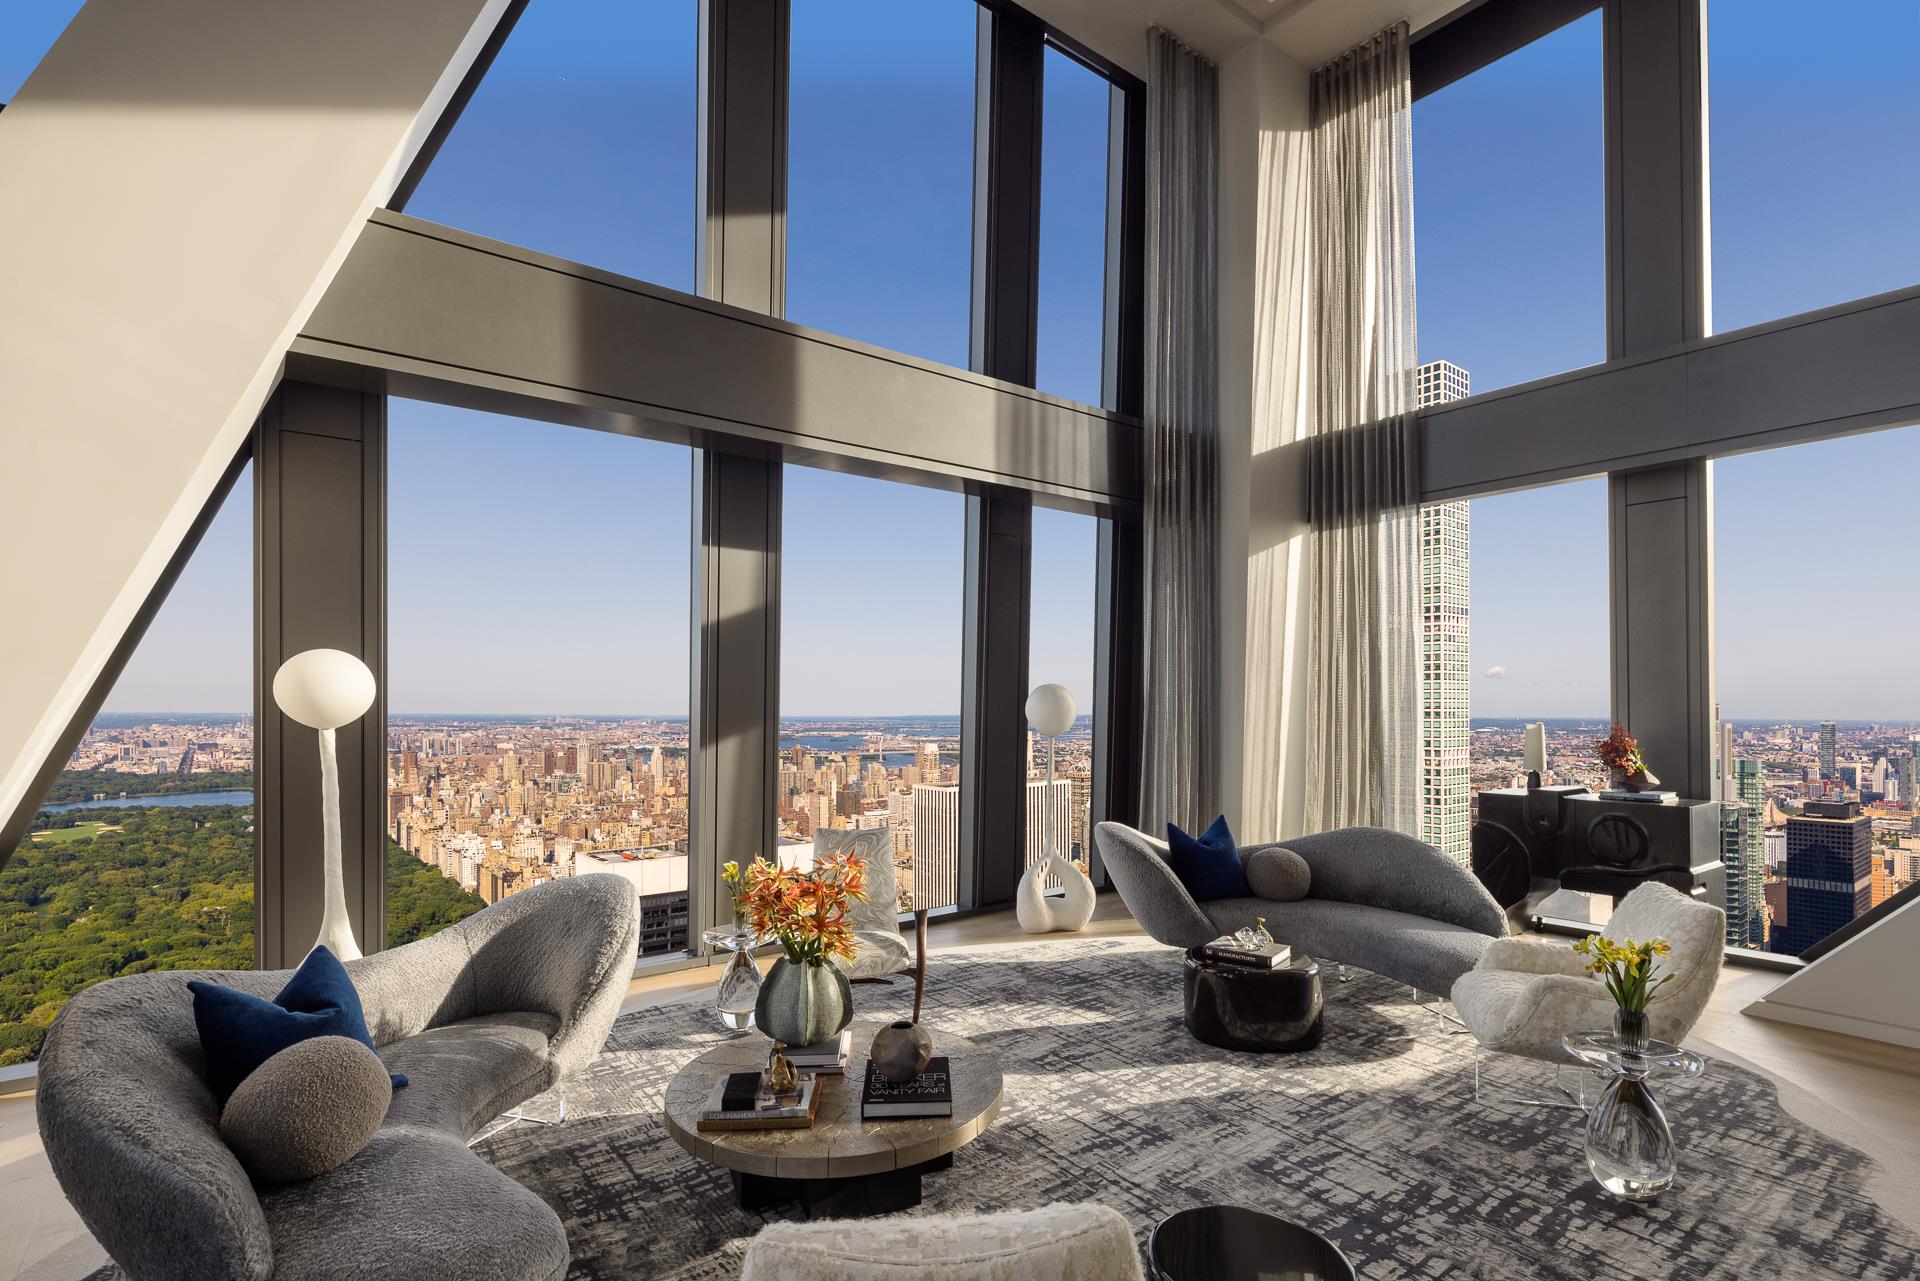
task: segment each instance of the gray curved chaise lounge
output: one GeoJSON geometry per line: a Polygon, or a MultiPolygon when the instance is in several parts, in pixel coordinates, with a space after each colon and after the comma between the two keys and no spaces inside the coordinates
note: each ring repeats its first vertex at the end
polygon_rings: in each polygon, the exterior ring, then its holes
{"type": "MultiPolygon", "coordinates": [[[[1491,940],[1509,932],[1505,913],[1471,873],[1422,841],[1384,828],[1346,828],[1278,843],[1302,856],[1311,870],[1308,898],[1285,902],[1253,897],[1196,902],[1170,868],[1166,843],[1119,823],[1102,822],[1094,835],[1106,870],[1135,920],[1157,941],[1182,948],[1198,946],[1264,917],[1273,936],[1322,960],[1348,964],[1392,977],[1425,993],[1447,994],[1457,978],[1473,969],[1491,940]]],[[[1242,859],[1268,846],[1243,846],[1242,859]]]]}
{"type": "Polygon", "coordinates": [[[304,1183],[256,1187],[220,1137],[216,1102],[206,1082],[186,981],[199,977],[271,998],[292,971],[150,973],[109,980],[73,997],[49,1033],[40,1063],[37,1105],[41,1136],[59,1183],[91,1232],[133,1281],[402,1281],[558,1281],[569,1267],[568,1241],[558,1217],[543,1201],[466,1148],[467,1140],[491,1119],[553,1086],[598,1056],[628,988],[638,943],[639,911],[633,888],[621,877],[590,875],[528,889],[424,940],[347,963],[380,1055],[412,1082],[395,1092],[386,1120],[364,1150],[338,1169],[304,1183]]]}

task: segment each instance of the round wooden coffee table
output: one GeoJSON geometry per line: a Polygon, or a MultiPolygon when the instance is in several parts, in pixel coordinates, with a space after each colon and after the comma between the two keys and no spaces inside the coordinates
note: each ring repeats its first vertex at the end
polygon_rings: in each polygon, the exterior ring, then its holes
{"type": "Polygon", "coordinates": [[[954,1100],[952,1117],[861,1121],[859,1112],[869,1044],[884,1020],[856,1020],[852,1026],[852,1054],[845,1076],[823,1076],[816,1120],[811,1129],[701,1133],[696,1125],[717,1081],[728,1072],[764,1069],[770,1042],[759,1033],[744,1035],[713,1048],[681,1069],[669,1084],[664,1111],[665,1125],[675,1141],[693,1157],[731,1170],[742,1207],[751,1210],[798,1202],[811,1213],[836,1217],[898,1211],[920,1203],[922,1175],[951,1167],[954,1152],[986,1130],[1001,1108],[1003,1073],[992,1054],[958,1036],[930,1026],[935,1055],[950,1058],[954,1100]]]}

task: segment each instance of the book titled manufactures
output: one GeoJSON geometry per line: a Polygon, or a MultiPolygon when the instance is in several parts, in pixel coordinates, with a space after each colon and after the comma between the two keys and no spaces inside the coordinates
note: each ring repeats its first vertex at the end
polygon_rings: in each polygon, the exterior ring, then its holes
{"type": "Polygon", "coordinates": [[[935,1056],[929,1060],[926,1068],[910,1081],[896,1084],[881,1076],[872,1063],[868,1063],[861,1105],[861,1119],[893,1119],[950,1117],[953,1113],[952,1083],[948,1056],[935,1056]]]}
{"type": "Polygon", "coordinates": [[[844,1073],[849,1062],[852,1040],[851,1028],[845,1028],[835,1037],[812,1045],[785,1049],[783,1054],[796,1071],[824,1074],[844,1073]]]}
{"type": "Polygon", "coordinates": [[[1245,947],[1232,936],[1223,936],[1201,947],[1202,954],[1207,961],[1224,965],[1258,969],[1277,969],[1289,965],[1291,957],[1290,945],[1275,942],[1252,948],[1245,947]]]}
{"type": "Polygon", "coordinates": [[[729,1132],[810,1128],[816,1118],[820,1095],[819,1081],[812,1075],[802,1075],[795,1091],[775,1097],[765,1085],[759,1072],[729,1073],[716,1082],[696,1127],[700,1132],[729,1132]]]}

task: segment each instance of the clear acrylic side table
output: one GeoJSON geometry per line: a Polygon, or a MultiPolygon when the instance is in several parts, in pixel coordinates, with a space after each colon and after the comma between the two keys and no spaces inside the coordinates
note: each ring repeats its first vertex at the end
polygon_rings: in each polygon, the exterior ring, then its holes
{"type": "Polygon", "coordinates": [[[1650,1201],[1673,1184],[1677,1168],[1676,1150],[1671,1128],[1648,1083],[1654,1077],[1689,1078],[1702,1074],[1706,1062],[1698,1055],[1665,1042],[1648,1041],[1643,1048],[1631,1048],[1609,1031],[1589,1031],[1569,1034],[1561,1041],[1568,1055],[1610,1078],[1600,1098],[1588,1113],[1585,1136],[1585,1155],[1592,1175],[1606,1192],[1625,1201],[1650,1201]]]}

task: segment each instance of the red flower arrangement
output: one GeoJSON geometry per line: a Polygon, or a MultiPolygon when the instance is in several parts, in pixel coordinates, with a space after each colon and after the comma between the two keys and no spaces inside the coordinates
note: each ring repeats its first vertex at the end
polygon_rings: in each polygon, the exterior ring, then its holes
{"type": "Polygon", "coordinates": [[[811,872],[780,868],[762,859],[756,859],[741,876],[735,904],[758,935],[779,941],[789,962],[820,964],[833,955],[851,961],[856,953],[853,928],[846,915],[851,900],[866,898],[866,868],[863,860],[851,852],[819,855],[811,872]]]}
{"type": "Polygon", "coordinates": [[[1595,741],[1595,749],[1601,762],[1611,770],[1626,775],[1645,773],[1646,765],[1637,741],[1621,724],[1612,724],[1610,735],[1606,739],[1595,741]]]}

